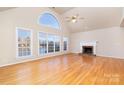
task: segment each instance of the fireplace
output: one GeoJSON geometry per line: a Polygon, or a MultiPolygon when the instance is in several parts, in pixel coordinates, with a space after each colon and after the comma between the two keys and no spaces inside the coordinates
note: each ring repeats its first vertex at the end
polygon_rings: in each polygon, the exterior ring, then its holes
{"type": "Polygon", "coordinates": [[[82,46],[83,50],[82,48],[82,53],[84,54],[88,54],[93,55],[93,46],[82,46]]]}
{"type": "Polygon", "coordinates": [[[80,54],[85,54],[96,55],[96,47],[97,41],[83,41],[81,42],[80,43],[80,54]]]}

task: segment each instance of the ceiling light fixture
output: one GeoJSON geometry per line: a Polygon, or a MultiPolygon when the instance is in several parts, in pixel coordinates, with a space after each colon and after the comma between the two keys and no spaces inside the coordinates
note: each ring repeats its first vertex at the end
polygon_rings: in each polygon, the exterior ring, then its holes
{"type": "Polygon", "coordinates": [[[71,21],[72,23],[76,23],[77,22],[77,18],[74,16],[73,16],[71,21]]]}
{"type": "Polygon", "coordinates": [[[79,14],[77,14],[77,15],[69,17],[65,17],[67,18],[67,22],[70,22],[75,23],[79,20],[83,20],[85,18],[79,17],[79,14]]]}

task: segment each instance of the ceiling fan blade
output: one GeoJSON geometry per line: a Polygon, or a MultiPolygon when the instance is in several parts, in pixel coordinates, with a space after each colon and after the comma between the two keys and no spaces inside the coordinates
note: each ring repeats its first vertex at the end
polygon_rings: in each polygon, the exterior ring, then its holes
{"type": "Polygon", "coordinates": [[[86,19],[82,17],[78,19],[85,20],[83,19],[86,19]]]}

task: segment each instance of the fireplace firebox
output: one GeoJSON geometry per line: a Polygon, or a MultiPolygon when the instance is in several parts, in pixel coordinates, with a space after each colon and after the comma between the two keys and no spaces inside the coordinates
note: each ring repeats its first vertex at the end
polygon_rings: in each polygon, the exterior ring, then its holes
{"type": "Polygon", "coordinates": [[[85,54],[89,54],[93,55],[93,46],[82,46],[83,50],[82,48],[82,53],[85,54]]]}
{"type": "Polygon", "coordinates": [[[80,42],[80,50],[79,54],[90,54],[96,56],[96,51],[97,41],[95,40],[91,41],[84,41],[80,42]]]}

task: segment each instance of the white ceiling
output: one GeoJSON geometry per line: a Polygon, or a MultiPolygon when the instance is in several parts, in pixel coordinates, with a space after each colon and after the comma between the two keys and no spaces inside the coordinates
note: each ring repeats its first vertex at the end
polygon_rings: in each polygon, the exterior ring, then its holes
{"type": "MultiPolygon", "coordinates": [[[[55,11],[63,16],[66,22],[66,16],[67,17],[72,16],[78,14],[79,14],[80,17],[84,17],[86,19],[76,22],[78,23],[73,23],[67,22],[66,23],[68,27],[71,32],[89,31],[90,30],[99,29],[115,26],[119,26],[122,18],[122,8],[102,8],[96,7],[98,8],[93,7],[95,8],[89,7],[91,8],[80,7],[76,8],[72,7],[55,7],[54,10],[55,11]]],[[[13,8],[15,7],[0,7],[0,12],[5,11],[9,9],[13,8]]]]}
{"type": "Polygon", "coordinates": [[[67,22],[66,23],[71,32],[89,31],[90,30],[99,29],[115,26],[119,26],[120,24],[120,23],[122,16],[122,8],[106,8],[100,7],[102,8],[96,7],[98,8],[93,7],[95,8],[89,7],[91,8],[79,7],[81,8],[77,7],[79,8],[70,8],[72,9],[65,8],[61,8],[60,11],[59,10],[59,8],[56,10],[62,13],[62,15],[64,18],[66,22],[66,17],[72,16],[78,14],[81,16],[79,17],[83,17],[86,19],[78,21],[77,23],[73,23],[67,22]]]}
{"type": "Polygon", "coordinates": [[[60,14],[62,14],[74,8],[72,7],[50,7],[51,9],[60,14]]]}
{"type": "Polygon", "coordinates": [[[13,7],[0,7],[0,12],[5,11],[9,9],[15,8],[13,7]]]}

